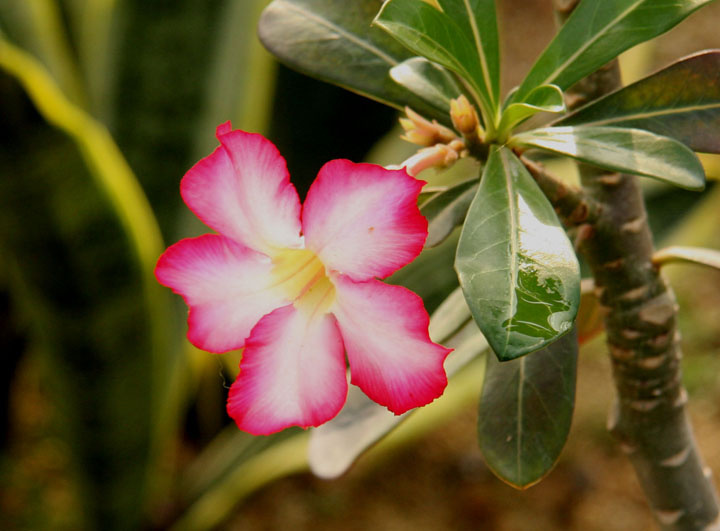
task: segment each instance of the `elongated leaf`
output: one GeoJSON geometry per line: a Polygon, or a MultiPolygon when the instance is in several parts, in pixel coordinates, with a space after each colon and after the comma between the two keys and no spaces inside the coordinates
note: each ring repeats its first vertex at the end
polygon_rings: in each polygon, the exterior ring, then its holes
{"type": "Polygon", "coordinates": [[[676,139],[696,151],[720,153],[720,49],[699,53],[683,59],[648,77],[595,101],[558,121],[555,125],[575,125],[618,126],[643,129],[676,139]]]}
{"type": "Polygon", "coordinates": [[[108,125],[112,119],[112,99],[114,95],[115,70],[117,57],[117,50],[120,45],[122,18],[118,16],[119,3],[114,1],[108,2],[88,2],[84,0],[69,0],[62,3],[67,11],[70,24],[74,34],[74,42],[78,59],[78,66],[86,83],[88,108],[93,115],[108,125]]]}
{"type": "Polygon", "coordinates": [[[708,266],[720,270],[720,251],[715,249],[692,247],[671,246],[660,250],[655,253],[653,257],[653,263],[660,265],[668,263],[682,262],[708,266]]]}
{"type": "Polygon", "coordinates": [[[458,245],[455,266],[467,301],[477,323],[500,360],[513,359],[543,347],[569,331],[578,309],[580,284],[579,267],[573,248],[559,222],[551,205],[520,161],[508,148],[493,148],[484,171],[480,186],[468,212],[458,245]]]}
{"type": "Polygon", "coordinates": [[[587,75],[593,72],[624,51],[635,45],[658,36],[673,27],[697,9],[711,2],[711,0],[582,0],[558,33],[534,64],[515,96],[514,101],[522,101],[534,87],[545,84],[555,84],[564,90],[587,75]]]}
{"type": "MultiPolygon", "coordinates": [[[[164,355],[172,353],[171,342],[173,315],[168,294],[154,281],[152,270],[162,247],[158,226],[142,190],[107,130],[68,100],[45,68],[35,58],[0,39],[0,67],[16,78],[42,117],[54,127],[46,126],[27,106],[7,114],[12,138],[0,151],[6,175],[22,175],[23,179],[4,179],[0,195],[0,239],[4,255],[13,265],[13,289],[17,289],[42,346],[51,391],[61,422],[62,447],[67,447],[81,483],[80,493],[86,528],[139,528],[158,457],[156,428],[164,392],[164,355]],[[11,115],[15,120],[27,113],[20,124],[12,123],[11,115]]],[[[3,86],[21,90],[3,74],[3,86]]],[[[21,99],[8,98],[5,104],[21,99]]]]}
{"type": "Polygon", "coordinates": [[[500,132],[509,131],[523,121],[539,112],[546,112],[557,113],[565,111],[565,105],[562,91],[556,85],[544,85],[534,88],[523,102],[510,104],[503,112],[499,128],[500,132]]]}
{"type": "Polygon", "coordinates": [[[0,27],[6,34],[3,38],[28,52],[46,68],[65,95],[73,104],[85,108],[86,96],[78,66],[75,62],[71,43],[63,22],[63,13],[56,1],[3,0],[0,4],[0,27]]]}
{"type": "Polygon", "coordinates": [[[467,211],[479,185],[478,179],[472,179],[458,184],[435,196],[421,206],[421,212],[428,220],[428,236],[425,244],[426,248],[434,247],[444,241],[457,226],[461,225],[465,218],[467,211]]]}
{"type": "Polygon", "coordinates": [[[705,182],[703,167],[697,157],[689,148],[675,140],[642,130],[613,127],[578,126],[564,126],[538,129],[519,134],[512,138],[510,144],[518,146],[533,147],[565,155],[595,165],[617,171],[658,179],[691,190],[703,190],[705,182]]]}
{"type": "Polygon", "coordinates": [[[499,42],[495,4],[495,0],[438,0],[443,11],[460,26],[466,36],[473,44],[481,66],[484,84],[491,103],[495,109],[499,105],[500,97],[500,65],[499,42]]]}
{"type": "Polygon", "coordinates": [[[463,295],[461,288],[458,287],[443,301],[433,313],[431,317],[428,331],[431,339],[437,343],[443,344],[471,319],[471,314],[463,295]]]}
{"type": "Polygon", "coordinates": [[[385,30],[412,51],[444,66],[461,76],[469,85],[475,99],[486,111],[494,113],[495,106],[484,82],[483,67],[473,44],[467,37],[459,24],[444,13],[426,3],[415,0],[390,0],[385,3],[375,19],[372,23],[385,30]]]}
{"type": "Polygon", "coordinates": [[[382,0],[355,0],[348,2],[333,0],[275,0],[264,10],[259,22],[258,33],[263,44],[282,61],[295,69],[322,80],[333,83],[401,110],[406,104],[421,114],[449,123],[449,117],[393,81],[389,76],[389,70],[412,56],[409,52],[379,28],[370,27],[372,20],[382,5],[382,0]]]}
{"type": "Polygon", "coordinates": [[[253,438],[231,426],[221,436],[201,457],[198,465],[207,465],[205,469],[194,465],[189,471],[193,473],[181,483],[181,499],[190,506],[173,522],[172,529],[178,531],[218,528],[229,516],[240,501],[261,487],[279,478],[307,470],[306,455],[309,433],[299,430],[291,429],[262,438],[253,438]]]}
{"type": "Polygon", "coordinates": [[[452,75],[444,68],[421,57],[414,57],[394,66],[390,71],[390,76],[394,81],[420,97],[446,115],[450,113],[450,100],[459,97],[461,91],[452,75]]]}
{"type": "Polygon", "coordinates": [[[526,488],[542,479],[552,468],[559,456],[568,436],[574,407],[576,371],[578,348],[577,335],[573,331],[545,348],[519,359],[500,363],[492,356],[488,356],[486,372],[480,404],[478,423],[478,433],[480,448],[489,467],[500,479],[517,488],[526,488]]]}
{"type": "Polygon", "coordinates": [[[458,238],[457,234],[453,234],[435,248],[426,249],[412,262],[389,277],[385,281],[391,284],[405,286],[422,297],[428,312],[433,312],[458,285],[457,276],[452,268],[458,238]]]}

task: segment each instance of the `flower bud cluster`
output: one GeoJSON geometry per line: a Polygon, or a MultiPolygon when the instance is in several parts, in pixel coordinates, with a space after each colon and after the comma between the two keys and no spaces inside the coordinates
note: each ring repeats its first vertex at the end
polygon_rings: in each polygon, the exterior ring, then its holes
{"type": "Polygon", "coordinates": [[[410,175],[415,176],[421,171],[430,167],[443,168],[449,167],[460,158],[469,155],[468,142],[475,144],[480,142],[481,131],[477,113],[472,105],[465,96],[461,96],[450,101],[451,110],[450,114],[453,125],[458,132],[462,134],[462,138],[454,131],[440,124],[435,120],[429,121],[408,107],[405,108],[407,118],[401,118],[400,123],[406,133],[401,137],[410,142],[424,147],[402,164],[410,175]]]}
{"type": "Polygon", "coordinates": [[[415,144],[427,147],[439,144],[447,144],[458,137],[453,131],[434,120],[432,122],[426,119],[408,107],[405,108],[407,118],[400,118],[400,123],[406,133],[401,138],[415,144]]]}

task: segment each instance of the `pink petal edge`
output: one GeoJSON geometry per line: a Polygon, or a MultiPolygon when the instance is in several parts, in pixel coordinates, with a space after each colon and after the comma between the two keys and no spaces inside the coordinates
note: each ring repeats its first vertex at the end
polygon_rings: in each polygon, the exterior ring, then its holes
{"type": "Polygon", "coordinates": [[[255,325],[263,316],[287,302],[282,293],[271,288],[272,280],[270,273],[272,263],[268,257],[220,235],[208,234],[199,237],[184,239],[168,248],[160,257],[155,269],[155,274],[158,281],[182,296],[189,307],[188,328],[188,340],[200,349],[218,353],[241,348],[255,325]]]}
{"type": "Polygon", "coordinates": [[[396,414],[401,414],[413,408],[425,405],[442,395],[447,383],[447,377],[443,366],[445,358],[452,350],[436,344],[430,340],[428,332],[429,319],[421,298],[407,288],[387,284],[375,279],[364,282],[357,282],[338,274],[333,280],[336,288],[336,301],[332,310],[337,319],[349,360],[352,383],[358,385],[370,398],[396,414]]]}
{"type": "Polygon", "coordinates": [[[303,427],[318,426],[336,416],[345,402],[348,388],[342,342],[334,317],[330,314],[319,315],[309,321],[306,314],[289,305],[277,309],[260,320],[247,340],[237,380],[231,387],[228,398],[228,412],[240,429],[255,435],[266,435],[294,425],[303,427]]]}
{"type": "Polygon", "coordinates": [[[271,255],[277,247],[301,247],[300,228],[300,216],[301,208],[297,191],[290,182],[285,160],[272,143],[261,135],[231,129],[230,121],[218,126],[216,133],[221,145],[210,155],[200,160],[186,173],[181,182],[181,194],[188,207],[209,227],[257,251],[271,255]]]}
{"type": "Polygon", "coordinates": [[[333,160],[324,165],[309,190],[303,207],[302,222],[307,247],[315,252],[328,269],[340,272],[358,281],[376,277],[384,278],[413,260],[421,251],[427,235],[427,220],[418,212],[417,199],[424,182],[412,178],[403,170],[389,170],[377,165],[351,162],[347,160],[333,160]]]}

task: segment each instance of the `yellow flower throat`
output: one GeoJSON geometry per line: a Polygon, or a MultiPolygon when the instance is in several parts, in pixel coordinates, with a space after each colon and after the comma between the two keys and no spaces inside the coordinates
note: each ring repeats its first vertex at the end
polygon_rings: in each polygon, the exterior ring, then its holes
{"type": "Polygon", "coordinates": [[[335,288],[326,273],[325,267],[317,256],[311,251],[307,249],[286,249],[273,256],[273,268],[271,273],[274,285],[281,289],[298,310],[308,311],[312,314],[319,313],[327,313],[335,298],[335,288]]]}

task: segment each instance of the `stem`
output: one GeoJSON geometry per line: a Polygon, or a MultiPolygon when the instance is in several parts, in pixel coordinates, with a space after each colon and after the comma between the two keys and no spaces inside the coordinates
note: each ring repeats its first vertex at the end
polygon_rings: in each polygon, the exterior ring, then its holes
{"type": "Polygon", "coordinates": [[[521,160],[552,204],[566,226],[571,228],[586,224],[591,224],[599,218],[602,206],[580,188],[568,186],[558,178],[547,172],[541,164],[524,156],[520,156],[521,160]]]}
{"type": "MultiPolygon", "coordinates": [[[[584,192],[598,205],[597,218],[591,221],[592,228],[578,247],[591,268],[600,302],[605,307],[607,339],[618,397],[608,422],[609,428],[631,460],[655,517],[662,529],[715,529],[720,526],[718,497],[708,468],[704,466],[696,446],[686,409],[687,394],[682,384],[680,362],[682,357],[679,333],[676,328],[677,307],[672,291],[652,262],[653,244],[642,194],[635,177],[607,172],[582,164],[580,170],[584,192]]],[[[574,103],[589,101],[620,86],[616,60],[574,87],[574,103]]],[[[560,216],[567,217],[559,207],[560,216]]],[[[564,10],[561,17],[570,11],[564,10]]]]}
{"type": "Polygon", "coordinates": [[[607,425],[630,458],[656,518],[663,529],[704,529],[714,521],[717,525],[718,501],[708,470],[702,463],[685,409],[687,394],[682,384],[680,362],[682,355],[676,321],[677,308],[672,291],[652,263],[653,246],[641,192],[634,177],[616,174],[609,176],[594,168],[584,167],[581,171],[586,188],[603,206],[602,214],[593,227],[592,235],[581,243],[580,249],[591,268],[600,302],[606,309],[605,327],[618,397],[607,425]]]}

